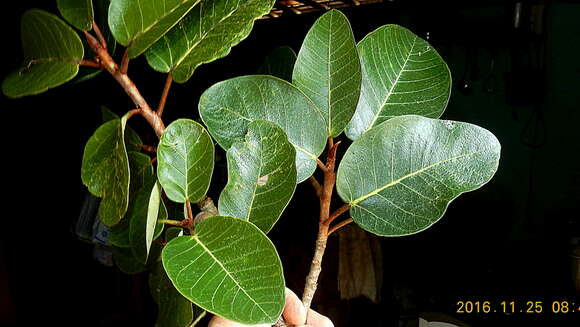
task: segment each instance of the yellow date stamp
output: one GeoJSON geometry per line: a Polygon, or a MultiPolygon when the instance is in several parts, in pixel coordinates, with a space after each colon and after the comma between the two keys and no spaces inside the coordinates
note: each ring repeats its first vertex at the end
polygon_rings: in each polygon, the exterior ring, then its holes
{"type": "Polygon", "coordinates": [[[531,315],[538,314],[555,314],[564,315],[578,313],[580,314],[580,301],[570,300],[460,300],[456,302],[456,313],[461,314],[487,314],[492,313],[515,314],[527,314],[531,315]]]}

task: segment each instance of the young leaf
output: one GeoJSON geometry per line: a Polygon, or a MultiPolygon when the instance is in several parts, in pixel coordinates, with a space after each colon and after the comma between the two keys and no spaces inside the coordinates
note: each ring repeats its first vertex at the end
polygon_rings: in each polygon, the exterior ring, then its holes
{"type": "Polygon", "coordinates": [[[79,61],[83,59],[84,51],[82,43],[76,32],[58,17],[47,12],[37,9],[33,9],[24,13],[21,23],[21,35],[24,58],[24,66],[6,77],[2,84],[2,90],[6,96],[14,98],[41,93],[49,89],[60,85],[74,78],[79,69],[79,61]]]}
{"type": "Polygon", "coordinates": [[[247,0],[243,1],[219,0],[203,0],[192,11],[146,53],[147,60],[152,67],[161,72],[170,72],[175,82],[184,83],[190,78],[197,67],[223,57],[229,53],[231,48],[247,37],[251,31],[255,20],[269,12],[275,0],[247,0]]]}
{"type": "Polygon", "coordinates": [[[323,112],[326,122],[328,136],[336,137],[342,132],[354,114],[360,94],[361,80],[361,68],[353,33],[347,18],[339,10],[331,10],[319,18],[309,31],[304,41],[297,58],[293,73],[293,83],[309,97],[323,112]]]}
{"type": "MultiPolygon", "coordinates": [[[[127,126],[125,129],[125,144],[128,152],[137,152],[141,151],[143,143],[140,137],[131,127],[127,126]]],[[[103,124],[104,123],[111,120],[120,118],[119,116],[106,107],[102,106],[101,108],[103,124]]]]}
{"type": "Polygon", "coordinates": [[[292,83],[292,73],[296,60],[296,54],[292,48],[288,46],[282,46],[276,48],[270,53],[269,53],[264,62],[257,70],[257,74],[269,75],[277,77],[292,83]]]}
{"type": "Polygon", "coordinates": [[[284,306],[284,279],[280,259],[273,244],[255,225],[242,219],[222,216],[211,216],[196,225],[194,235],[177,237],[168,243],[163,250],[162,255],[163,266],[176,289],[185,297],[204,309],[231,320],[246,324],[273,323],[278,319],[284,306]]]}
{"type": "Polygon", "coordinates": [[[148,262],[149,251],[154,240],[160,236],[163,230],[164,225],[156,222],[162,219],[167,219],[168,215],[165,206],[159,197],[160,195],[156,189],[156,183],[153,183],[146,187],[141,188],[130,208],[128,212],[128,218],[130,222],[130,244],[135,258],[142,263],[148,262]]]}
{"type": "Polygon", "coordinates": [[[399,236],[417,233],[429,227],[441,218],[450,202],[462,193],[474,190],[488,182],[497,170],[500,153],[500,144],[494,135],[481,127],[466,123],[432,119],[414,115],[393,118],[371,129],[355,141],[346,152],[339,167],[337,175],[337,190],[341,198],[352,206],[350,212],[354,221],[365,230],[384,236],[399,236]]]}
{"type": "Polygon", "coordinates": [[[287,82],[273,76],[244,76],[231,79],[215,84],[203,93],[200,99],[199,106],[200,115],[215,140],[225,149],[229,149],[234,142],[242,140],[246,133],[249,123],[258,119],[270,121],[276,123],[286,132],[288,139],[296,148],[297,183],[302,182],[312,175],[316,167],[316,159],[324,149],[327,137],[324,117],[320,111],[299,89],[287,82]]]}
{"type": "Polygon", "coordinates": [[[188,201],[192,203],[200,201],[208,190],[214,166],[214,144],[204,127],[193,120],[185,119],[178,119],[169,125],[162,136],[158,148],[158,165],[157,169],[159,181],[165,191],[168,198],[175,202],[182,203],[188,201]]]}
{"type": "Polygon", "coordinates": [[[129,185],[130,175],[129,162],[124,140],[124,133],[127,117],[125,116],[121,119],[114,119],[103,124],[91,137],[85,146],[82,162],[81,174],[82,181],[93,195],[103,198],[99,210],[99,215],[103,223],[107,226],[112,226],[118,223],[125,214],[127,210],[129,199],[129,185]]]}
{"type": "Polygon", "coordinates": [[[449,69],[443,60],[434,48],[405,28],[395,25],[385,25],[370,33],[359,43],[358,47],[362,70],[362,81],[360,97],[356,111],[345,131],[347,137],[354,140],[368,130],[384,121],[396,116],[414,114],[434,118],[440,117],[447,105],[451,89],[451,78],[449,69]]]}
{"type": "Polygon", "coordinates": [[[77,28],[81,30],[88,31],[92,29],[92,23],[94,19],[94,13],[93,9],[92,0],[57,0],[57,6],[62,16],[71,24],[77,28]]]}
{"type": "Polygon", "coordinates": [[[193,322],[197,321],[205,315],[205,311],[194,305],[180,294],[171,283],[164,270],[162,264],[158,264],[153,268],[149,277],[149,286],[151,294],[159,309],[155,326],[158,327],[191,327],[193,322]]]}
{"type": "Polygon", "coordinates": [[[221,194],[219,200],[219,212],[223,215],[239,217],[248,220],[253,223],[266,233],[272,228],[289,202],[296,187],[295,149],[288,140],[284,131],[274,123],[262,120],[256,120],[249,124],[245,140],[234,143],[227,152],[228,172],[228,182],[221,194]]]}
{"type": "Polygon", "coordinates": [[[131,58],[135,58],[146,50],[158,40],[182,19],[201,0],[112,0],[109,9],[109,27],[117,42],[127,47],[131,58]]]}

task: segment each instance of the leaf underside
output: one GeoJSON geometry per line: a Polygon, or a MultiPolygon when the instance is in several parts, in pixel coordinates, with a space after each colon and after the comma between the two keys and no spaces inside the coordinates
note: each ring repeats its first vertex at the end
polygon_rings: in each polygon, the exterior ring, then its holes
{"type": "Polygon", "coordinates": [[[295,149],[288,140],[284,131],[274,123],[262,120],[257,120],[249,124],[248,131],[244,141],[234,143],[227,152],[228,172],[228,182],[221,194],[219,200],[219,214],[246,219],[253,223],[266,233],[272,228],[289,202],[294,192],[296,184],[295,149]]]}
{"type": "Polygon", "coordinates": [[[255,120],[266,120],[276,123],[286,132],[288,139],[296,148],[297,183],[302,182],[312,175],[316,167],[316,159],[322,152],[326,144],[325,120],[319,109],[299,90],[294,86],[287,82],[271,76],[254,75],[234,78],[215,84],[203,93],[200,99],[199,106],[200,115],[215,140],[226,150],[235,142],[243,139],[246,134],[249,123],[255,120]]]}
{"type": "Polygon", "coordinates": [[[147,59],[152,68],[162,72],[170,72],[177,83],[184,83],[191,77],[196,68],[204,63],[208,63],[225,56],[230,52],[231,48],[247,37],[251,31],[255,20],[269,12],[273,5],[274,0],[202,0],[195,8],[168,33],[146,52],[147,59]]]}
{"type": "Polygon", "coordinates": [[[75,31],[58,17],[47,12],[37,9],[33,9],[24,13],[21,23],[21,36],[24,58],[23,67],[7,76],[2,84],[2,90],[5,95],[14,98],[41,93],[51,88],[61,85],[75,77],[79,69],[78,62],[83,59],[84,51],[82,43],[75,31]]]}
{"type": "Polygon", "coordinates": [[[368,130],[384,121],[396,116],[413,114],[433,118],[439,118],[446,107],[451,91],[451,78],[449,69],[443,60],[433,47],[405,28],[395,25],[385,25],[367,35],[358,45],[362,71],[362,81],[360,98],[355,113],[345,130],[346,136],[353,140],[368,130]]]}
{"type": "Polygon", "coordinates": [[[177,237],[168,243],[163,250],[162,259],[164,268],[176,289],[185,297],[204,309],[228,319],[247,324],[274,323],[281,314],[284,304],[284,281],[280,259],[272,243],[256,226],[242,219],[222,216],[213,216],[201,221],[196,226],[194,235],[177,237]]]}
{"type": "Polygon", "coordinates": [[[450,202],[462,193],[474,190],[488,182],[497,170],[500,153],[500,144],[493,134],[483,128],[466,123],[432,119],[413,115],[393,118],[368,131],[354,142],[344,155],[337,173],[337,191],[341,198],[352,206],[350,212],[354,221],[365,230],[384,236],[400,236],[417,233],[429,227],[441,218],[450,202]]]}

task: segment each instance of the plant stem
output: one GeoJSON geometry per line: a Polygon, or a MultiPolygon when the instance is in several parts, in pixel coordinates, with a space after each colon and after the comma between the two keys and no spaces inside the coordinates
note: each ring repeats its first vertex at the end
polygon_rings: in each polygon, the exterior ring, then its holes
{"type": "Polygon", "coordinates": [[[159,104],[157,110],[157,114],[160,118],[162,116],[163,112],[167,99],[173,80],[172,74],[168,74],[166,80],[165,84],[159,104]]]}
{"type": "Polygon", "coordinates": [[[148,122],[155,131],[158,137],[162,135],[165,129],[163,122],[159,116],[154,112],[145,100],[133,82],[126,73],[123,73],[119,67],[107,51],[96,38],[87,32],[84,32],[88,43],[92,50],[96,53],[100,60],[102,65],[113,77],[121,86],[139,109],[143,109],[139,112],[148,122]]]}
{"type": "MultiPolygon", "coordinates": [[[[319,216],[319,228],[316,242],[314,255],[311,264],[310,270],[306,278],[305,286],[302,298],[307,313],[317,288],[318,279],[322,268],[322,260],[325,251],[329,233],[330,207],[333,190],[336,180],[335,165],[337,148],[340,142],[335,144],[333,139],[329,136],[327,148],[327,156],[326,165],[319,161],[319,166],[322,170],[324,174],[324,179],[319,196],[320,209],[319,216]]],[[[336,218],[341,213],[334,212],[332,217],[336,218]]]]}
{"type": "Polygon", "coordinates": [[[168,220],[159,220],[159,223],[166,224],[166,225],[170,225],[174,226],[183,227],[183,225],[182,221],[174,220],[170,220],[166,219],[168,220]]]}
{"type": "Polygon", "coordinates": [[[341,228],[353,222],[353,219],[351,218],[349,218],[337,224],[336,225],[329,229],[328,235],[332,234],[332,233],[341,228]]]}

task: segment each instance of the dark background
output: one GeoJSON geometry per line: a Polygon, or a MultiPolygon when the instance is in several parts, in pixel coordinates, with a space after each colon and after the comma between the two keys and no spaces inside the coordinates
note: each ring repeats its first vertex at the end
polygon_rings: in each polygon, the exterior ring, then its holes
{"type": "MultiPolygon", "coordinates": [[[[491,182],[476,192],[465,194],[451,204],[444,218],[425,232],[404,238],[381,239],[384,273],[379,304],[361,298],[340,302],[336,284],[337,238],[331,238],[315,308],[335,319],[336,326],[413,326],[421,312],[434,311],[448,314],[474,326],[507,326],[524,322],[528,326],[573,326],[580,314],[482,315],[457,315],[457,300],[529,301],[578,300],[578,284],[574,285],[573,269],[578,267],[579,214],[580,192],[579,117],[580,91],[580,4],[574,1],[545,2],[542,33],[531,32],[528,17],[532,2],[524,2],[522,28],[513,28],[514,1],[475,1],[426,5],[418,1],[397,1],[342,10],[351,21],[357,41],[371,31],[389,22],[402,25],[430,41],[449,64],[454,82],[450,103],[442,118],[470,122],[491,130],[503,144],[499,170],[491,182]],[[490,62],[495,53],[495,64],[491,74],[496,81],[493,92],[483,91],[490,83],[490,62]]],[[[91,81],[60,87],[37,96],[13,100],[2,96],[1,119],[3,127],[2,172],[5,179],[0,244],[0,325],[73,324],[93,326],[152,324],[156,311],[147,294],[146,275],[127,276],[92,259],[93,245],[77,240],[71,230],[87,191],[80,181],[80,167],[84,144],[100,123],[100,105],[106,105],[119,114],[133,108],[129,99],[106,72],[91,81]]],[[[173,86],[164,117],[165,124],[179,117],[197,118],[197,102],[200,94],[212,84],[231,77],[254,73],[269,51],[280,45],[289,45],[298,53],[303,37],[320,13],[258,21],[250,37],[234,48],[228,57],[200,67],[188,83],[173,86]]],[[[318,205],[310,186],[303,182],[276,228],[270,234],[284,261],[288,285],[300,293],[315,237],[318,205]]],[[[2,77],[19,66],[22,60],[19,37],[19,18],[27,8],[38,7],[57,13],[53,1],[19,1],[12,9],[1,9],[2,38],[2,77]]],[[[142,58],[131,62],[129,73],[150,103],[157,104],[165,78],[151,70],[142,58]]],[[[226,178],[223,159],[217,163],[211,195],[216,198],[226,178]]],[[[135,129],[149,132],[142,119],[131,119],[135,129]]],[[[144,141],[154,145],[155,137],[148,136],[144,141]]]]}

